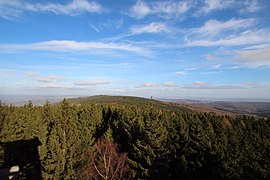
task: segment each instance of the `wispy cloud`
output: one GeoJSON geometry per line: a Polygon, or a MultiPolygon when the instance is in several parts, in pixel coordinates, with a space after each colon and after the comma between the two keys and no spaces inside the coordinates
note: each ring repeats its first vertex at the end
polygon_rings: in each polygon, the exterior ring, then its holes
{"type": "Polygon", "coordinates": [[[133,53],[144,56],[151,54],[151,51],[142,47],[137,46],[130,43],[115,43],[93,42],[80,42],[76,41],[60,40],[54,40],[50,41],[47,41],[35,43],[27,44],[0,44],[0,51],[10,51],[8,52],[17,51],[46,51],[67,52],[78,52],[93,53],[97,53],[97,50],[102,50],[103,54],[105,50],[114,51],[125,51],[133,53]]]}
{"type": "Polygon", "coordinates": [[[92,86],[103,85],[112,83],[112,81],[106,80],[79,80],[74,82],[75,85],[84,86],[92,86]]]}
{"type": "Polygon", "coordinates": [[[145,82],[141,84],[139,84],[141,85],[137,87],[139,88],[156,88],[163,89],[165,87],[169,88],[176,87],[177,87],[177,86],[176,82],[172,81],[169,81],[161,83],[153,82],[145,82]]]}
{"type": "Polygon", "coordinates": [[[209,83],[207,82],[201,81],[197,81],[192,83],[194,84],[192,85],[201,86],[209,85],[209,83]]]}
{"type": "Polygon", "coordinates": [[[221,59],[217,56],[213,54],[205,54],[205,58],[210,61],[218,60],[221,59]]]}
{"type": "Polygon", "coordinates": [[[202,27],[190,29],[188,30],[189,32],[185,37],[184,46],[205,46],[203,47],[212,46],[231,46],[248,45],[266,43],[270,42],[270,29],[257,29],[250,27],[254,25],[254,19],[231,19],[225,22],[214,20],[210,20],[205,23],[202,27]]]}
{"type": "Polygon", "coordinates": [[[43,88],[58,89],[75,89],[77,88],[69,85],[57,84],[45,84],[47,85],[43,85],[39,87],[43,88]]]}
{"type": "Polygon", "coordinates": [[[52,13],[59,15],[64,15],[73,16],[80,15],[84,13],[100,13],[103,9],[101,5],[95,2],[91,2],[87,0],[74,0],[66,4],[52,3],[29,3],[19,0],[1,0],[0,3],[0,17],[7,19],[11,19],[19,17],[24,11],[39,13],[51,12],[52,13]]]}
{"type": "Polygon", "coordinates": [[[185,71],[193,71],[199,69],[197,68],[191,67],[189,68],[185,68],[185,71]]]}
{"type": "Polygon", "coordinates": [[[256,12],[262,8],[259,5],[258,0],[217,0],[204,0],[202,4],[202,6],[196,14],[197,16],[202,15],[206,15],[214,11],[228,9],[235,9],[240,13],[244,13],[249,12],[247,13],[252,13],[256,12]]]}
{"type": "Polygon", "coordinates": [[[58,81],[63,79],[63,77],[59,76],[49,76],[45,77],[39,77],[35,78],[36,81],[46,83],[50,83],[58,81]]]}
{"type": "Polygon", "coordinates": [[[230,89],[245,89],[245,87],[236,85],[210,85],[206,86],[199,86],[191,87],[187,87],[185,88],[192,89],[201,89],[212,90],[210,89],[216,90],[221,89],[225,90],[230,89]]]}
{"type": "Polygon", "coordinates": [[[139,19],[140,19],[151,13],[151,10],[146,3],[140,0],[138,1],[137,1],[135,5],[131,8],[131,15],[136,18],[139,19]]]}
{"type": "MultiPolygon", "coordinates": [[[[160,34],[164,33],[164,34],[168,35],[168,33],[172,33],[173,32],[173,28],[162,22],[152,22],[148,24],[134,25],[130,27],[128,33],[121,34],[117,36],[109,38],[103,39],[105,41],[115,41],[133,36],[147,33],[150,34],[160,34]]],[[[160,44],[149,42],[137,42],[137,44],[141,43],[139,44],[149,45],[153,47],[156,46],[154,47],[160,46],[165,47],[164,44],[160,44]]],[[[169,46],[173,46],[177,47],[174,45],[170,45],[166,44],[167,48],[169,46]]]]}
{"type": "Polygon", "coordinates": [[[36,72],[27,72],[24,74],[30,77],[33,77],[38,75],[38,73],[36,72]]]}
{"type": "Polygon", "coordinates": [[[198,12],[199,16],[201,14],[207,14],[215,10],[219,10],[229,8],[234,6],[235,5],[235,1],[233,0],[204,0],[204,4],[200,10],[198,12]]]}
{"type": "Polygon", "coordinates": [[[55,3],[41,4],[26,4],[26,9],[30,11],[37,12],[51,12],[57,14],[61,14],[73,16],[75,15],[79,15],[85,13],[101,12],[102,8],[101,5],[100,5],[95,2],[90,2],[87,0],[74,0],[69,3],[64,5],[62,4],[55,3]]]}
{"type": "Polygon", "coordinates": [[[133,35],[145,33],[163,33],[170,32],[170,30],[168,26],[166,24],[158,22],[152,22],[152,23],[145,25],[139,25],[133,26],[130,28],[130,32],[132,36],[133,35]]]}
{"type": "Polygon", "coordinates": [[[187,73],[184,71],[177,71],[175,72],[174,73],[174,74],[179,75],[185,75],[187,73]]]}
{"type": "Polygon", "coordinates": [[[164,81],[163,86],[168,87],[177,87],[177,84],[173,81],[167,81],[169,82],[165,82],[164,81]]]}
{"type": "Polygon", "coordinates": [[[140,19],[141,19],[148,15],[152,15],[159,14],[166,17],[166,18],[170,18],[178,16],[186,12],[191,8],[192,4],[190,0],[178,1],[170,1],[150,2],[145,2],[141,0],[138,0],[134,6],[130,9],[130,15],[135,18],[140,19]]]}
{"type": "Polygon", "coordinates": [[[157,87],[160,85],[158,83],[154,82],[145,82],[141,84],[140,87],[157,87]]]}
{"type": "Polygon", "coordinates": [[[209,36],[213,38],[221,33],[226,33],[232,31],[238,30],[239,29],[243,29],[249,27],[254,23],[254,19],[251,18],[247,19],[237,19],[233,18],[227,21],[220,21],[212,19],[209,20],[204,23],[204,25],[198,28],[193,28],[188,30],[189,33],[187,34],[186,38],[188,38],[188,36],[198,37],[202,38],[209,37],[209,36]]]}
{"type": "Polygon", "coordinates": [[[197,81],[192,83],[194,84],[192,85],[188,85],[180,87],[180,88],[185,89],[194,89],[211,90],[211,89],[215,90],[222,89],[220,90],[225,89],[223,90],[230,89],[245,89],[245,86],[241,85],[222,85],[212,84],[207,82],[201,81],[197,81]]]}
{"type": "Polygon", "coordinates": [[[251,68],[263,67],[267,67],[270,68],[270,46],[265,48],[260,49],[244,50],[238,50],[234,53],[236,53],[236,55],[235,59],[241,64],[247,66],[251,68]]]}
{"type": "Polygon", "coordinates": [[[90,24],[90,27],[94,30],[99,33],[100,31],[94,24],[90,24]]]}
{"type": "Polygon", "coordinates": [[[247,1],[243,1],[244,8],[243,6],[240,10],[241,13],[247,13],[245,12],[249,13],[253,13],[258,11],[263,8],[259,5],[258,0],[245,0],[247,1]]]}
{"type": "Polygon", "coordinates": [[[21,1],[17,0],[1,0],[0,3],[0,17],[4,18],[5,19],[12,19],[16,18],[20,16],[23,10],[22,9],[23,5],[21,1]]]}
{"type": "Polygon", "coordinates": [[[224,72],[222,71],[206,71],[199,73],[202,74],[207,75],[210,74],[216,74],[224,72]]]}
{"type": "Polygon", "coordinates": [[[257,30],[253,31],[246,31],[241,33],[237,36],[238,35],[234,35],[228,36],[224,38],[220,37],[219,39],[195,39],[186,41],[185,46],[201,46],[205,47],[214,46],[233,46],[246,45],[257,44],[262,43],[269,42],[270,35],[270,31],[262,30],[257,30]]]}

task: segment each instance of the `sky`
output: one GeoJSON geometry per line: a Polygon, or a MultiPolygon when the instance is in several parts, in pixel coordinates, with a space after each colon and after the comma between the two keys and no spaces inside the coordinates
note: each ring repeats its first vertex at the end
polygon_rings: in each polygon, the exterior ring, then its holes
{"type": "Polygon", "coordinates": [[[105,0],[0,0],[0,95],[74,95],[78,96],[107,95],[124,95],[159,98],[204,99],[245,99],[270,100],[270,0],[162,0],[115,0],[111,1],[105,0]]]}

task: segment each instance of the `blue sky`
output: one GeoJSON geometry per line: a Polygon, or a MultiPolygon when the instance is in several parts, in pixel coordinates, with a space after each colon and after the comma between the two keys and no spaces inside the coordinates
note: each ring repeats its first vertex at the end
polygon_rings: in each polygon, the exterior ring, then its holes
{"type": "Polygon", "coordinates": [[[141,0],[135,1],[117,0],[113,1],[69,0],[50,1],[46,0],[0,0],[0,94],[57,95],[70,95],[87,96],[99,94],[118,95],[127,95],[160,98],[192,98],[215,99],[270,99],[270,0],[219,0],[145,1],[141,0]]]}

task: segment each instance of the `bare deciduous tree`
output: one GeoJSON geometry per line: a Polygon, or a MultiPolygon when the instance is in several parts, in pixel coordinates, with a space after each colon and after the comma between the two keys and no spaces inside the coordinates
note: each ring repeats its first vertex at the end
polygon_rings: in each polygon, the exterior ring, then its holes
{"type": "Polygon", "coordinates": [[[129,174],[128,172],[129,170],[127,162],[127,155],[124,153],[119,153],[118,150],[118,145],[113,143],[112,140],[102,137],[95,145],[95,149],[94,151],[90,151],[90,150],[86,152],[86,155],[88,162],[85,167],[84,174],[85,179],[102,179],[106,180],[125,179],[129,179],[129,174]]]}

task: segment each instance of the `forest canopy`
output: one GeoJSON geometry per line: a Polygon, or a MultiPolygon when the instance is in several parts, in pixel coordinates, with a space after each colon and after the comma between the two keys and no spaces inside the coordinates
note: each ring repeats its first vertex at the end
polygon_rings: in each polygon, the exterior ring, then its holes
{"type": "MultiPolygon", "coordinates": [[[[162,106],[151,100],[146,100],[148,104],[130,103],[72,103],[67,100],[55,104],[46,103],[42,106],[35,106],[30,102],[22,107],[9,106],[1,104],[0,109],[1,143],[38,138],[41,144],[38,148],[41,175],[43,179],[104,179],[96,169],[102,167],[102,159],[95,159],[88,154],[108,154],[115,159],[120,159],[119,163],[114,159],[114,171],[118,174],[107,177],[118,177],[117,179],[236,179],[267,179],[270,175],[270,118],[256,118],[249,116],[219,116],[212,113],[201,113],[175,107],[162,106]],[[123,168],[122,176],[119,175],[118,166],[123,168]],[[108,146],[112,151],[107,151],[108,146]]],[[[1,159],[0,164],[3,168],[5,164],[5,152],[1,151],[1,159]]]]}

